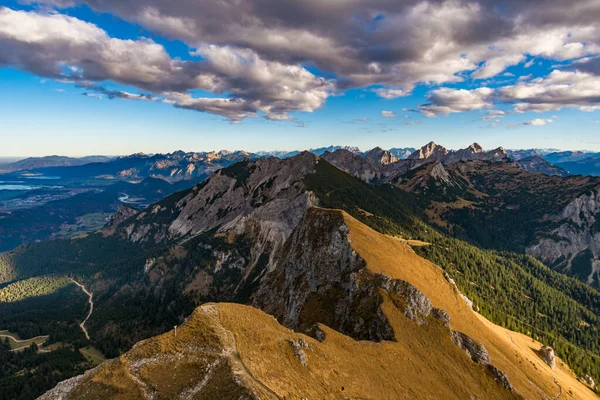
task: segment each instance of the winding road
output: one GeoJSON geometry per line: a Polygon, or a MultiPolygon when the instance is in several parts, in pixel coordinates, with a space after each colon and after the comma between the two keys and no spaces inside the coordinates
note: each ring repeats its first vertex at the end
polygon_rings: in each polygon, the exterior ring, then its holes
{"type": "Polygon", "coordinates": [[[84,321],[79,324],[86,337],[88,340],[90,339],[89,334],[86,328],[85,329],[85,324],[92,314],[94,305],[93,300],[93,294],[86,289],[85,286],[76,281],[75,279],[71,278],[71,280],[85,292],[88,296],[88,302],[90,306],[90,308],[87,316],[84,321]]]}

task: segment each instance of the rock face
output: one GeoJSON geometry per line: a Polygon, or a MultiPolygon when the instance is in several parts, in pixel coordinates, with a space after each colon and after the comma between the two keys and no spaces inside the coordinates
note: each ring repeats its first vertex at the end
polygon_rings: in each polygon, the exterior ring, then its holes
{"type": "Polygon", "coordinates": [[[387,165],[392,164],[400,160],[389,151],[384,150],[380,147],[376,147],[366,153],[364,157],[377,163],[383,165],[387,165]]]}
{"type": "Polygon", "coordinates": [[[120,203],[116,212],[111,216],[110,220],[105,227],[115,227],[131,217],[135,215],[141,211],[136,208],[126,204],[120,203]]]}
{"type": "Polygon", "coordinates": [[[600,287],[600,186],[594,190],[575,199],[568,204],[559,215],[554,215],[549,217],[553,227],[548,233],[540,237],[538,242],[527,248],[527,253],[541,259],[546,263],[561,271],[574,275],[594,286],[600,287]]]}
{"type": "Polygon", "coordinates": [[[355,339],[368,340],[390,340],[393,336],[393,331],[379,307],[382,301],[381,295],[377,291],[376,282],[368,277],[364,262],[350,246],[347,236],[348,229],[340,212],[311,208],[285,244],[283,256],[272,272],[267,275],[252,300],[253,305],[276,317],[284,326],[303,332],[309,332],[316,323],[322,323],[355,339]]]}
{"type": "Polygon", "coordinates": [[[438,145],[433,142],[429,142],[429,143],[419,149],[412,154],[407,158],[410,160],[426,160],[431,162],[436,161],[443,161],[448,154],[448,151],[445,147],[438,145]]]}
{"type": "Polygon", "coordinates": [[[431,177],[437,180],[449,185],[453,185],[453,182],[451,181],[449,173],[445,170],[442,164],[438,162],[435,165],[432,169],[430,173],[431,177]]]}
{"type": "Polygon", "coordinates": [[[377,182],[383,177],[384,171],[383,164],[377,162],[370,158],[364,157],[343,149],[339,149],[334,152],[325,152],[322,156],[323,159],[348,173],[357,177],[366,182],[377,182]]]}
{"type": "Polygon", "coordinates": [[[139,214],[137,218],[121,228],[123,233],[131,241],[146,243],[166,243],[176,240],[185,240],[215,228],[220,232],[234,232],[252,236],[257,246],[256,251],[260,253],[266,249],[275,250],[280,247],[303,216],[306,209],[315,204],[317,200],[311,193],[306,191],[301,181],[309,174],[313,172],[318,158],[311,153],[305,152],[297,156],[283,160],[273,157],[261,159],[255,162],[248,160],[218,171],[205,181],[186,192],[181,192],[165,199],[139,214]]]}
{"type": "Polygon", "coordinates": [[[312,207],[286,243],[282,259],[271,273],[266,276],[252,299],[253,305],[276,317],[285,327],[311,334],[316,323],[322,323],[355,339],[377,341],[394,339],[393,331],[380,307],[383,302],[383,293],[402,306],[403,314],[418,324],[425,324],[430,316],[447,324],[447,314],[434,308],[428,298],[409,283],[369,272],[364,261],[353,249],[347,236],[348,228],[345,224],[341,212],[314,208],[312,207]]]}
{"type": "Polygon", "coordinates": [[[552,369],[555,369],[556,365],[556,360],[554,351],[551,347],[547,346],[543,346],[539,351],[540,356],[545,363],[549,365],[552,369]]]}
{"type": "Polygon", "coordinates": [[[542,173],[546,175],[553,176],[560,176],[565,177],[571,174],[567,171],[550,163],[540,156],[532,156],[517,161],[517,165],[524,170],[531,173],[542,173]]]}

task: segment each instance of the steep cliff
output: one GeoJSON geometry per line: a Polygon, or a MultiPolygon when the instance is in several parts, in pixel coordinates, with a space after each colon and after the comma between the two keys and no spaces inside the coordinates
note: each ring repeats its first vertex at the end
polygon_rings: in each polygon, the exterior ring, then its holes
{"type": "Polygon", "coordinates": [[[550,226],[546,232],[540,233],[538,241],[526,249],[528,253],[539,258],[556,269],[576,276],[594,286],[600,287],[600,186],[578,197],[569,203],[560,214],[549,216],[550,226]]]}

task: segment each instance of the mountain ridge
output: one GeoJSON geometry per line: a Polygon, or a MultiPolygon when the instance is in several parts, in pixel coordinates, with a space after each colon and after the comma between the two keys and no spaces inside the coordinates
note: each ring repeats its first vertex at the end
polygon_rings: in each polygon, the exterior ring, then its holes
{"type": "MultiPolygon", "coordinates": [[[[447,398],[461,398],[474,395],[487,398],[529,398],[542,392],[549,396],[564,390],[577,393],[580,398],[594,397],[560,362],[555,371],[539,361],[534,351],[520,349],[481,322],[440,269],[421,259],[405,245],[393,238],[376,233],[342,211],[311,208],[297,229],[299,242],[290,246],[291,253],[297,253],[296,246],[311,246],[319,254],[336,256],[340,248],[346,248],[349,256],[355,258],[373,274],[367,281],[379,279],[386,289],[381,292],[380,315],[388,321],[396,340],[371,343],[355,341],[320,322],[310,323],[313,337],[282,327],[270,316],[248,306],[221,303],[201,305],[182,326],[173,331],[137,344],[128,353],[58,387],[40,398],[48,400],[61,396],[66,399],[75,398],[83,393],[112,393],[111,397],[129,393],[172,397],[192,393],[215,397],[225,393],[242,398],[276,398],[299,397],[338,398],[341,391],[346,396],[362,398],[373,396],[384,398],[393,392],[397,398],[415,398],[415,392],[427,398],[423,385],[434,395],[445,393],[447,398]],[[483,342],[476,342],[464,334],[452,334],[456,328],[468,331],[483,342]],[[377,379],[384,371],[388,379],[376,386],[377,379]],[[389,247],[394,247],[395,260],[389,263],[389,247]],[[368,242],[374,239],[384,248],[377,249],[368,242]],[[303,235],[306,230],[317,230],[318,234],[303,235]],[[346,373],[361,368],[364,374],[346,373]],[[449,313],[431,307],[448,307],[449,313]],[[164,376],[174,374],[174,379],[165,380],[164,376]],[[338,377],[330,376],[332,370],[338,371],[338,377]],[[386,360],[385,367],[379,367],[381,360],[386,360]],[[368,360],[380,360],[372,366],[368,360]],[[216,392],[215,384],[225,392],[216,392]],[[195,375],[183,371],[191,369],[195,375]]],[[[355,274],[341,265],[331,268],[347,278],[355,274]]],[[[307,268],[317,274],[321,267],[310,263],[298,265],[302,272],[307,268]]],[[[295,309],[286,307],[284,325],[290,325],[295,309]]],[[[316,279],[316,285],[327,287],[331,281],[316,279]]],[[[320,315],[327,320],[332,313],[327,307],[320,315]]],[[[329,259],[319,256],[317,262],[327,266],[329,259]]],[[[349,317],[355,315],[349,310],[343,314],[349,317]]],[[[265,292],[272,284],[266,280],[265,292]]]]}

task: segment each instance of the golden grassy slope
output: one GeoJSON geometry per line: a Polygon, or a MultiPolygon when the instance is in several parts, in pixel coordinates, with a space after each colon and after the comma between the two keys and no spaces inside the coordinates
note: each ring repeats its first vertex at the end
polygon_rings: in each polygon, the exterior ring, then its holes
{"type": "Polygon", "coordinates": [[[541,345],[529,338],[496,326],[470,309],[460,297],[456,288],[447,282],[441,269],[415,254],[410,247],[390,237],[380,234],[344,213],[345,220],[350,229],[349,236],[353,247],[366,262],[369,270],[397,279],[408,281],[427,296],[435,307],[445,310],[450,316],[450,328],[464,333],[485,346],[491,356],[492,364],[507,374],[511,383],[518,393],[528,399],[545,398],[553,398],[560,394],[560,398],[598,399],[591,391],[577,380],[564,364],[553,371],[539,359],[532,349],[539,349],[541,345]],[[508,333],[516,343],[509,340],[508,333]],[[528,341],[528,345],[524,345],[523,341],[528,341]]]}
{"type": "Polygon", "coordinates": [[[554,398],[560,392],[561,398],[594,399],[594,394],[575,379],[565,366],[553,371],[543,364],[529,347],[539,348],[539,344],[526,337],[495,326],[469,309],[459,296],[457,290],[446,281],[440,269],[415,254],[410,247],[394,238],[379,234],[343,213],[352,246],[366,262],[369,271],[409,282],[429,297],[434,306],[446,310],[450,315],[451,328],[465,333],[486,347],[491,356],[492,364],[507,374],[517,393],[512,393],[495,383],[484,367],[475,363],[451,341],[448,328],[432,317],[426,325],[417,325],[388,300],[384,301],[382,308],[395,332],[397,342],[379,342],[357,341],[321,325],[327,337],[321,342],[281,326],[273,317],[252,307],[229,303],[209,304],[197,308],[184,325],[173,331],[141,342],[120,358],[103,364],[79,380],[68,399],[132,399],[153,397],[159,399],[182,398],[194,399],[271,398],[294,399],[511,399],[521,395],[528,399],[554,398]],[[301,366],[290,343],[292,339],[296,341],[305,340],[309,347],[305,350],[307,365],[301,366]]]}

